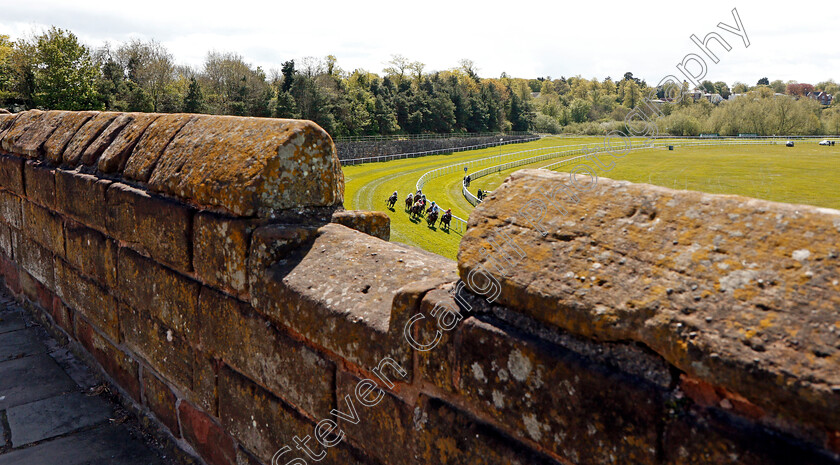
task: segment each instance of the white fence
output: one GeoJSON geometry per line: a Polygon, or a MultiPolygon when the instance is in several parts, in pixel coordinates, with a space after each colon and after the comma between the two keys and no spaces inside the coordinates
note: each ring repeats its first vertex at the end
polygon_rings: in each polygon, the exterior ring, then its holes
{"type": "MultiPolygon", "coordinates": [[[[568,156],[569,158],[541,167],[541,169],[552,170],[584,159],[595,153],[605,153],[609,151],[605,147],[585,148],[548,154],[519,160],[483,169],[469,174],[471,181],[491,174],[553,158],[568,156]]],[[[679,140],[673,141],[663,140],[629,147],[629,150],[639,150],[656,148],[679,147],[750,145],[775,145],[782,144],[788,139],[774,139],[750,140],[722,140],[714,139],[692,140],[679,140]]],[[[462,192],[466,200],[474,206],[480,203],[479,199],[469,191],[466,185],[462,182],[462,192]]]]}

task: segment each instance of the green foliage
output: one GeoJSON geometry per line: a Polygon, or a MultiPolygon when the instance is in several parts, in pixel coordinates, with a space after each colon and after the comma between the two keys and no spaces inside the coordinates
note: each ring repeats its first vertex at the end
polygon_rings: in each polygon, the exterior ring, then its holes
{"type": "Polygon", "coordinates": [[[100,105],[97,89],[97,82],[99,71],[94,63],[88,48],[79,42],[77,37],[72,33],[53,27],[44,33],[35,37],[33,47],[26,47],[35,53],[30,64],[34,87],[30,95],[33,105],[51,109],[71,110],[98,109],[100,105]]]}
{"type": "MultiPolygon", "coordinates": [[[[463,58],[454,69],[424,73],[425,64],[394,54],[381,76],[364,70],[342,71],[335,56],[286,61],[270,77],[235,53],[209,53],[201,70],[177,65],[169,52],[159,42],[132,40],[112,49],[107,45],[92,52],[68,31],[53,28],[41,34],[14,42],[0,34],[0,104],[16,110],[30,108],[207,113],[311,119],[335,136],[348,136],[405,133],[453,133],[503,131],[530,131],[599,134],[618,126],[632,109],[643,106],[646,96],[664,96],[664,89],[654,89],[628,71],[620,80],[575,77],[520,79],[503,74],[497,79],[480,78],[475,62],[463,58]]],[[[684,98],[679,103],[660,106],[664,118],[659,126],[684,135],[700,132],[817,133],[837,127],[837,112],[821,107],[803,96],[810,88],[840,95],[840,87],[830,79],[815,86],[762,78],[753,90],[745,84],[703,81],[701,90],[726,97],[751,91],[750,98],[713,105],[703,99],[684,98]],[[800,98],[800,102],[767,100],[781,90],[800,98]]],[[[684,93],[689,91],[688,83],[682,83],[684,93]]]]}
{"type": "Polygon", "coordinates": [[[203,93],[200,85],[194,77],[190,79],[189,89],[186,96],[184,97],[183,112],[188,113],[204,113],[205,103],[203,93]]]}
{"type": "Polygon", "coordinates": [[[577,99],[573,100],[569,108],[570,113],[570,117],[573,122],[579,123],[583,122],[587,120],[587,116],[591,108],[591,104],[587,101],[583,99],[577,99]]]}

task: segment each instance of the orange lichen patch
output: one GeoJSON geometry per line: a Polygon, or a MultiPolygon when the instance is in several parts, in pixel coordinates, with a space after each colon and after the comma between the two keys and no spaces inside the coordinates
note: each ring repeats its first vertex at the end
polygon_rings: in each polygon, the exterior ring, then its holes
{"type": "Polygon", "coordinates": [[[57,164],[62,162],[62,155],[70,142],[74,137],[79,129],[92,118],[96,116],[99,112],[91,111],[85,111],[81,112],[63,112],[60,122],[55,130],[46,141],[43,146],[44,156],[51,162],[57,164]]]}
{"type": "Polygon", "coordinates": [[[32,159],[41,158],[44,154],[44,144],[60,124],[62,120],[69,112],[59,111],[48,111],[30,126],[25,131],[15,142],[11,152],[32,159]]]}
{"type": "Polygon", "coordinates": [[[110,173],[121,172],[124,167],[129,155],[139,141],[147,127],[155,121],[160,115],[158,114],[150,114],[139,113],[122,115],[131,119],[108,146],[99,158],[97,163],[98,169],[104,173],[110,173]]]}
{"type": "Polygon", "coordinates": [[[115,112],[102,112],[87,121],[75,134],[69,142],[62,155],[62,161],[65,165],[74,166],[78,165],[81,161],[85,151],[92,142],[98,138],[100,134],[104,131],[119,114],[115,112]]]}
{"type": "Polygon", "coordinates": [[[218,207],[241,216],[270,216],[274,211],[297,207],[339,205],[343,200],[343,178],[331,139],[321,128],[309,121],[305,121],[201,115],[187,123],[166,147],[149,179],[149,186],[154,190],[186,199],[201,205],[218,207]]]}
{"type": "Polygon", "coordinates": [[[190,114],[173,114],[169,115],[162,115],[150,124],[128,158],[123,174],[125,178],[142,182],[147,182],[165,148],[175,136],[194,116],[190,114]]]}
{"type": "Polygon", "coordinates": [[[0,142],[5,135],[5,133],[18,117],[20,113],[16,114],[0,114],[0,142]]]}
{"type": "Polygon", "coordinates": [[[20,155],[17,145],[19,139],[21,139],[28,129],[35,126],[37,123],[46,113],[39,110],[31,110],[17,114],[18,116],[7,129],[0,144],[0,148],[5,152],[11,154],[20,155]]]}
{"type": "Polygon", "coordinates": [[[97,136],[85,149],[80,160],[81,163],[88,166],[96,164],[99,158],[102,154],[110,145],[123,129],[133,121],[136,114],[126,113],[128,114],[118,114],[97,136]]]}

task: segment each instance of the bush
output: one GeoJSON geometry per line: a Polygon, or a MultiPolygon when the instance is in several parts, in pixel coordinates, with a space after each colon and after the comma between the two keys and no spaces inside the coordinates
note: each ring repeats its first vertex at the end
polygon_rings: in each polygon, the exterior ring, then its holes
{"type": "Polygon", "coordinates": [[[558,121],[553,117],[542,113],[538,113],[535,122],[535,132],[542,133],[557,134],[561,132],[561,127],[558,121]]]}

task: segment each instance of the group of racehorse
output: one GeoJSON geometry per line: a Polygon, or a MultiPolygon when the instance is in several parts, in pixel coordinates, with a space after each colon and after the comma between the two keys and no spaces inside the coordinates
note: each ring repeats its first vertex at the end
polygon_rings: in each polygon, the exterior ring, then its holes
{"type": "MultiPolygon", "coordinates": [[[[419,189],[417,193],[408,195],[405,200],[405,211],[409,213],[412,218],[416,218],[425,216],[429,227],[433,227],[438,220],[439,212],[439,208],[430,209],[427,216],[427,202],[425,197],[419,189]]],[[[448,209],[440,218],[439,226],[443,229],[449,230],[452,215],[451,210],[448,209]]],[[[398,193],[395,191],[386,201],[389,208],[393,208],[398,199],[398,193]]]]}

